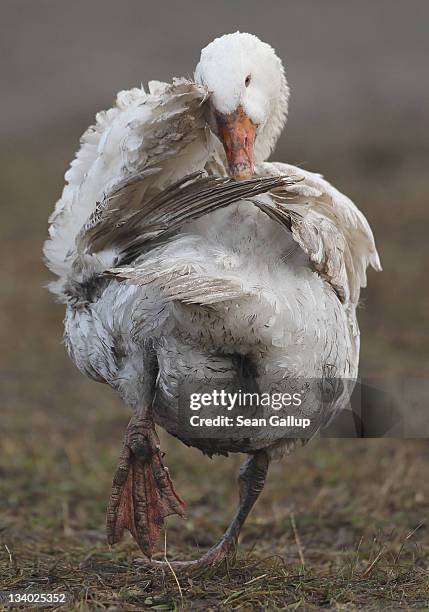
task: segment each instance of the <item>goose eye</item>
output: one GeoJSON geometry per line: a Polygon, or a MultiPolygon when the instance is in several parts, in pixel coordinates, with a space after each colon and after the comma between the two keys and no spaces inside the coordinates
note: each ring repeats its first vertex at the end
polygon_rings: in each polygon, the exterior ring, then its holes
{"type": "Polygon", "coordinates": [[[251,80],[251,76],[250,74],[248,75],[247,76],[245,80],[245,85],[247,88],[250,84],[251,80]]]}

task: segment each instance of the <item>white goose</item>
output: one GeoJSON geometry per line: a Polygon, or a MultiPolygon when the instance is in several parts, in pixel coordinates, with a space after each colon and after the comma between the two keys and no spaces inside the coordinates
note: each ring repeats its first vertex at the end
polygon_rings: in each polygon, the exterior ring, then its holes
{"type": "MultiPolygon", "coordinates": [[[[89,377],[113,386],[133,411],[113,485],[107,520],[109,543],[119,542],[126,527],[132,534],[145,554],[150,557],[165,516],[183,513],[183,506],[162,463],[154,421],[176,436],[207,453],[247,452],[250,456],[240,472],[240,503],[234,518],[219,543],[193,564],[217,563],[234,548],[241,526],[263,487],[270,459],[281,457],[294,441],[261,428],[248,439],[195,439],[182,433],[178,415],[179,397],[185,383],[194,388],[221,380],[233,389],[247,387],[269,392],[297,379],[356,379],[358,369],[359,333],[355,312],[368,265],[381,270],[371,228],[355,205],[320,176],[286,164],[266,162],[286,122],[289,91],[281,61],[270,46],[252,35],[238,32],[217,38],[202,51],[193,82],[176,78],[172,84],[149,82],[149,94],[142,88],[119,92],[115,107],[99,114],[82,139],[82,146],[65,177],[67,183],[50,221],[50,235],[44,250],[48,266],[59,277],[50,287],[66,305],[65,338],[70,356],[78,368],[89,377]]],[[[339,393],[329,412],[343,408],[349,394],[339,393]]],[[[317,409],[312,401],[306,405],[307,413],[317,409]]]]}

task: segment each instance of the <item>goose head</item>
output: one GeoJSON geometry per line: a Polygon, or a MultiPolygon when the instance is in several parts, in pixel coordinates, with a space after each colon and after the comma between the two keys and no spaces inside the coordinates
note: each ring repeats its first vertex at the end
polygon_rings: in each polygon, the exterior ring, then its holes
{"type": "Polygon", "coordinates": [[[208,108],[208,121],[211,128],[223,144],[228,164],[230,175],[237,180],[242,180],[253,176],[255,166],[268,158],[276,143],[286,121],[289,91],[282,63],[271,46],[261,41],[255,35],[237,32],[217,38],[202,50],[200,60],[196,68],[194,78],[197,83],[207,88],[210,94],[208,108]]]}

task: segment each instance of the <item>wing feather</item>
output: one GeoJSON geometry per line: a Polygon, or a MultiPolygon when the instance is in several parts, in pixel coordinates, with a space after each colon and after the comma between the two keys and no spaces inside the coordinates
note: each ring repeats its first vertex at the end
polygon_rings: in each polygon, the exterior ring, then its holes
{"type": "Polygon", "coordinates": [[[254,203],[272,218],[288,228],[297,242],[310,258],[315,268],[332,286],[344,304],[355,306],[358,302],[361,288],[366,286],[366,272],[369,264],[376,270],[382,270],[371,229],[366,219],[352,201],[333,187],[319,175],[282,163],[265,163],[257,170],[260,176],[277,174],[290,176],[291,184],[279,188],[269,197],[261,197],[254,203]]]}
{"type": "Polygon", "coordinates": [[[197,172],[178,181],[146,201],[144,192],[140,191],[140,184],[145,181],[145,176],[137,175],[119,185],[106,199],[94,213],[77,238],[78,252],[84,254],[90,254],[113,247],[117,250],[121,261],[129,260],[138,255],[148,242],[173,234],[181,228],[185,223],[241,200],[252,199],[258,195],[291,183],[285,176],[255,178],[235,183],[232,179],[213,176],[205,176],[197,172]],[[135,204],[130,207],[130,201],[135,204]]]}
{"type": "MultiPolygon", "coordinates": [[[[169,182],[204,166],[208,154],[203,104],[207,97],[207,90],[186,79],[175,79],[172,83],[152,88],[153,93],[148,94],[141,88],[118,93],[115,107],[97,114],[95,124],[86,131],[81,140],[81,147],[65,176],[67,182],[50,220],[50,238],[45,244],[44,251],[48,266],[57,275],[64,278],[70,273],[76,250],[76,237],[85,225],[94,223],[108,200],[105,196],[116,190],[123,181],[128,181],[134,174],[139,176],[139,194],[135,193],[137,201],[144,192],[149,192],[155,182],[158,191],[169,182]]],[[[134,201],[130,199],[127,204],[131,209],[134,201]]]]}

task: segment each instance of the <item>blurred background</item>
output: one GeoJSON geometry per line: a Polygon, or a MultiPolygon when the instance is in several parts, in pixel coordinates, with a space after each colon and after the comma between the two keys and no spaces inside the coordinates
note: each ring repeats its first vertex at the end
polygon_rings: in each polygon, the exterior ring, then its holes
{"type": "MultiPolygon", "coordinates": [[[[40,559],[84,557],[95,545],[104,552],[103,515],[111,475],[128,415],[113,392],[82,377],[69,361],[61,344],[63,307],[55,304],[43,285],[50,279],[40,253],[47,234],[47,219],[63,187],[63,175],[96,111],[112,105],[116,92],[152,80],[192,75],[201,48],[218,35],[236,30],[249,31],[273,45],[285,64],[291,91],[289,119],[273,158],[320,172],[357,203],[373,227],[384,270],[382,274],[369,273],[369,288],[363,292],[360,313],[363,375],[425,378],[429,370],[427,254],[429,129],[429,5],[426,0],[363,0],[351,3],[335,0],[240,2],[188,0],[184,3],[99,0],[2,0],[0,32],[1,113],[0,117],[1,251],[1,292],[0,533],[13,555],[0,550],[10,581],[20,575],[24,584],[40,559]]],[[[352,548],[365,530],[368,509],[381,486],[387,498],[374,510],[379,524],[411,530],[429,508],[429,493],[421,446],[405,442],[324,440],[291,457],[294,474],[289,488],[285,475],[288,464],[275,468],[268,492],[254,514],[253,530],[262,520],[280,555],[281,537],[295,541],[290,525],[280,530],[278,517],[304,512],[302,540],[307,548],[314,545],[315,519],[329,513],[331,529],[337,532],[338,519],[345,524],[341,537],[319,533],[318,550],[352,548]],[[342,500],[349,500],[360,479],[366,488],[347,516],[335,517],[342,500]],[[315,491],[331,500],[323,510],[315,491]],[[352,479],[347,467],[352,462],[356,468],[352,479]]],[[[173,522],[171,534],[172,550],[190,549],[211,544],[232,511],[234,474],[240,459],[211,463],[190,450],[166,440],[178,489],[189,502],[191,516],[199,518],[184,528],[173,522]],[[207,474],[217,487],[214,497],[208,496],[207,474]]],[[[297,555],[294,543],[287,554],[297,555]]],[[[273,548],[261,544],[264,554],[273,548]]]]}

